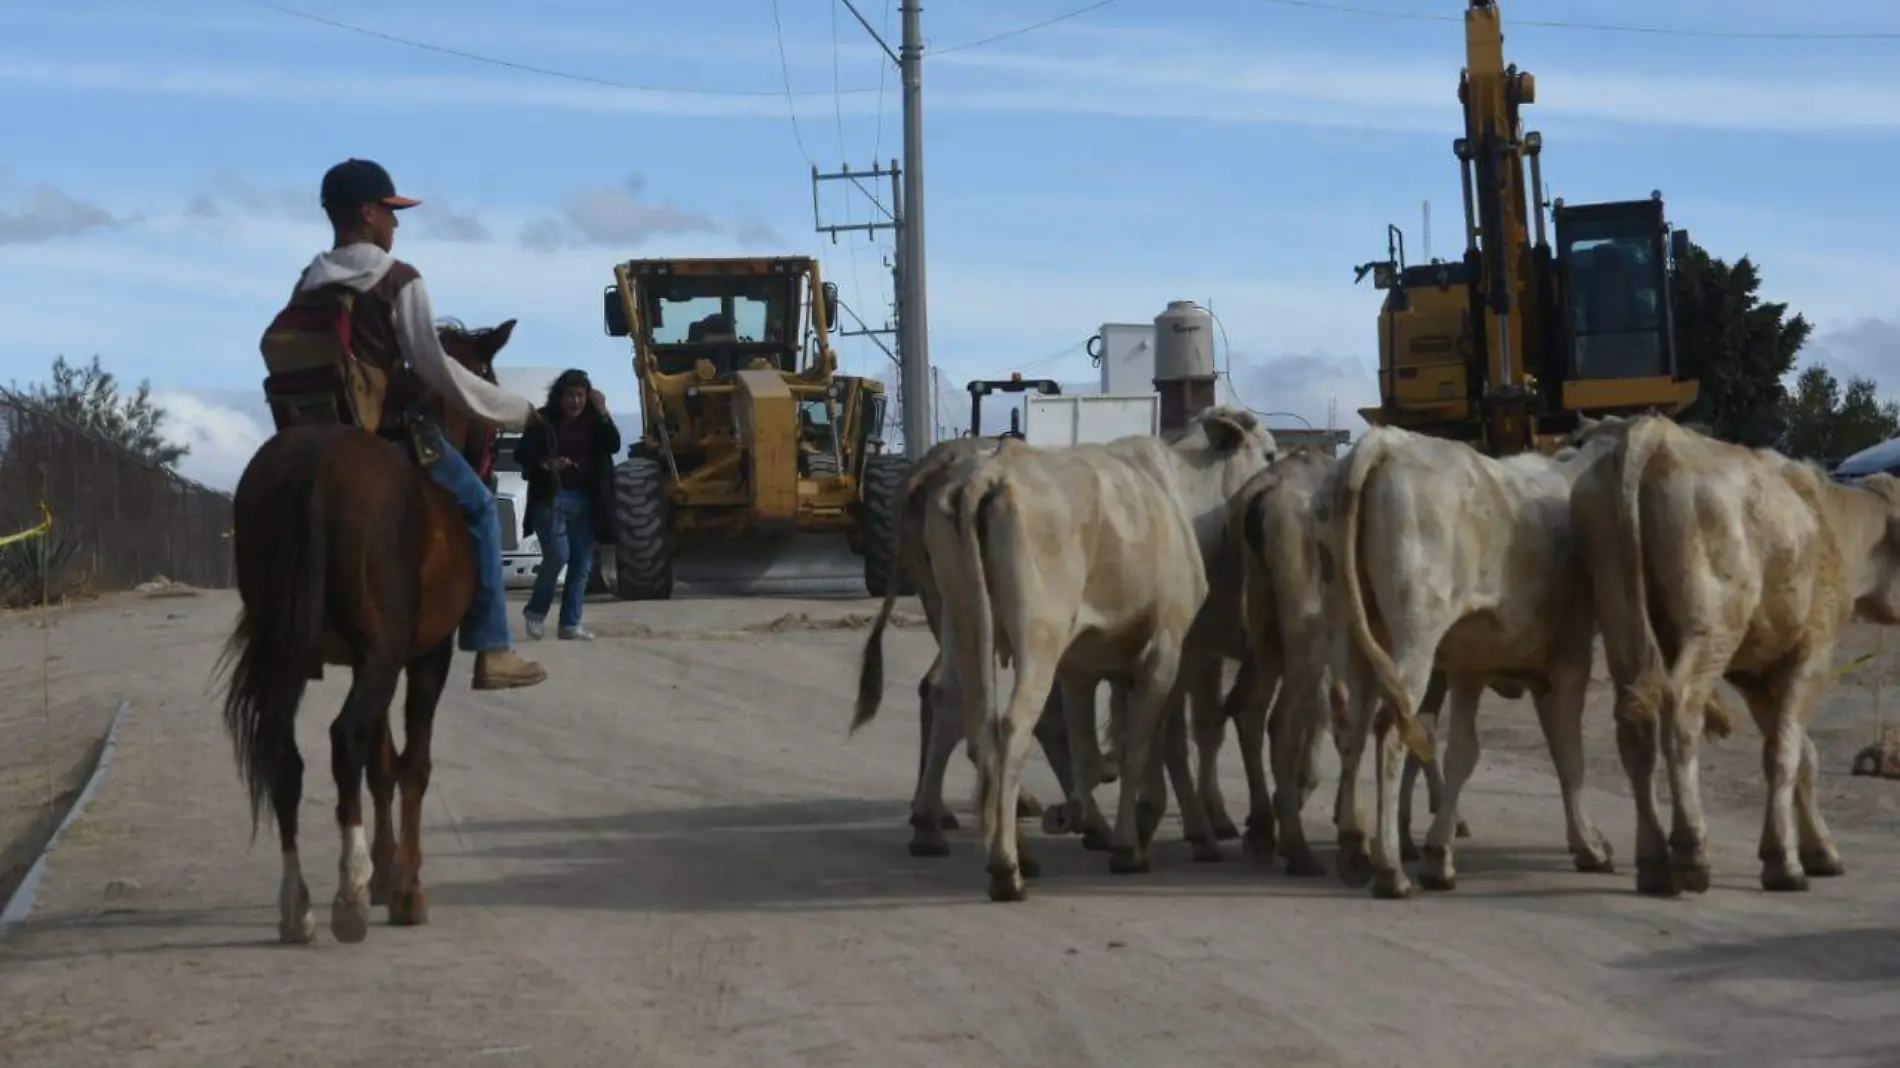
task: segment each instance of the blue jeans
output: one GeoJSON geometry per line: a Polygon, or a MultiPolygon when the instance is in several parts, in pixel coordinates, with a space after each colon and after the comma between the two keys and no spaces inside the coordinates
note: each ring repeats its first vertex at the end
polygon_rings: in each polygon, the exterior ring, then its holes
{"type": "Polygon", "coordinates": [[[592,509],[587,493],[562,489],[551,504],[538,506],[533,524],[542,550],[542,559],[534,587],[525,609],[525,616],[537,622],[544,620],[552,601],[557,572],[566,566],[559,625],[564,628],[577,627],[580,623],[588,581],[593,567],[595,547],[592,522],[592,509]]]}
{"type": "Polygon", "coordinates": [[[512,648],[513,640],[506,611],[506,594],[502,569],[499,518],[494,497],[462,455],[447,444],[438,430],[434,436],[441,456],[428,470],[433,480],[454,496],[467,522],[476,563],[475,592],[459,630],[459,649],[468,652],[498,652],[512,648]]]}

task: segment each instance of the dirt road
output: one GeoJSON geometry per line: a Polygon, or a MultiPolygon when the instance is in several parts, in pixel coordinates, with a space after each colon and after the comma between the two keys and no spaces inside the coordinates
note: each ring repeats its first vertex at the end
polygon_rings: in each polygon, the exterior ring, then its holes
{"type": "MultiPolygon", "coordinates": [[[[1560,804],[1527,707],[1486,699],[1486,754],[1463,806],[1475,836],[1459,842],[1460,890],[1387,904],[1326,879],[1299,882],[1241,860],[1194,866],[1171,815],[1150,877],[1110,877],[1103,856],[1028,829],[1046,873],[1023,905],[993,905],[967,829],[947,860],[908,858],[905,808],[917,757],[912,681],[930,658],[928,633],[911,627],[890,639],[890,690],[881,719],[848,743],[844,732],[862,632],[821,622],[868,608],[864,602],[693,602],[593,606],[602,641],[531,645],[556,677],[525,694],[472,694],[463,658],[441,714],[425,851],[433,924],[417,930],[376,926],[362,945],[275,945],[276,847],[268,823],[253,846],[227,743],[204,683],[234,605],[225,594],[100,616],[94,689],[117,688],[134,702],[107,785],[56,856],[31,920],[0,951],[0,1063],[55,1068],[83,1065],[985,1066],[1606,1065],[1892,1065],[1900,1055],[1900,844],[1883,835],[1879,809],[1900,784],[1841,778],[1835,761],[1827,789],[1850,873],[1802,895],[1768,896],[1755,887],[1759,787],[1722,785],[1726,766],[1755,776],[1751,727],[1710,764],[1711,793],[1747,806],[1713,813],[1715,888],[1704,897],[1659,902],[1634,895],[1628,802],[1598,788],[1588,798],[1623,868],[1615,875],[1577,875],[1564,852],[1560,804]],[[742,629],[802,610],[818,622],[742,629]]],[[[347,684],[334,673],[305,703],[305,862],[320,921],[337,881],[325,728],[347,684]]],[[[1592,771],[1616,768],[1600,714],[1593,724],[1592,771]]],[[[1315,842],[1330,843],[1327,806],[1316,799],[1306,815],[1315,842]]],[[[960,811],[971,776],[959,757],[949,787],[960,811]]],[[[1230,801],[1246,796],[1232,752],[1224,762],[1230,801]]],[[[1054,779],[1038,763],[1030,785],[1051,796],[1054,779]]]]}

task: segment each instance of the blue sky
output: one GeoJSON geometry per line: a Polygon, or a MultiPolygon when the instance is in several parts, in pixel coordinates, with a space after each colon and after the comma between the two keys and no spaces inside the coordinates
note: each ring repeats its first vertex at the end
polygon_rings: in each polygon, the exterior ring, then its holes
{"type": "MultiPolygon", "coordinates": [[[[622,410],[634,406],[626,346],[600,333],[599,295],[618,259],[781,249],[815,253],[859,313],[881,322],[890,292],[888,243],[814,234],[809,168],[886,161],[900,153],[898,79],[884,55],[836,0],[778,0],[797,125],[789,119],[771,0],[708,0],[704,7],[585,0],[335,3],[300,8],[378,32],[610,81],[749,94],[632,91],[512,70],[327,27],[242,0],[179,3],[19,0],[0,13],[0,382],[41,379],[55,354],[101,359],[127,381],[149,375],[194,451],[185,473],[228,487],[264,432],[256,338],[310,256],[328,243],[315,192],[323,169],[350,154],[379,159],[424,206],[406,214],[396,249],[428,278],[439,311],[472,322],[521,321],[505,357],[535,383],[563,365],[588,367],[622,410]]],[[[1422,201],[1432,202],[1434,252],[1458,246],[1460,0],[1355,0],[1355,5],[1432,18],[1381,18],[1264,0],[1131,0],[983,47],[949,50],[1080,6],[1080,0],[961,0],[926,6],[926,169],[931,353],[951,383],[1018,370],[1084,383],[1097,377],[1080,346],[1104,322],[1147,321],[1175,298],[1211,302],[1230,338],[1233,385],[1246,404],[1323,423],[1336,400],[1339,426],[1361,429],[1352,409],[1374,398],[1377,293],[1352,283],[1351,266],[1382,254],[1386,222],[1401,224],[1417,256],[1422,201]]],[[[1807,355],[1900,389],[1900,237],[1887,180],[1900,166],[1900,42],[1715,39],[1522,25],[1543,19],[1721,31],[1900,32],[1891,2],[1845,0],[1796,12],[1764,0],[1503,0],[1507,55],[1539,78],[1527,124],[1545,135],[1545,178],[1554,194],[1578,201],[1665,194],[1671,218],[1720,257],[1754,256],[1764,267],[1766,297],[1790,302],[1818,325],[1807,355]]],[[[825,221],[863,221],[874,207],[827,182],[825,221]]],[[[884,374],[889,364],[867,341],[840,343],[850,369],[884,374]]],[[[856,0],[866,17],[898,34],[895,2],[856,0]]],[[[941,417],[960,424],[967,406],[947,397],[941,417]]]]}

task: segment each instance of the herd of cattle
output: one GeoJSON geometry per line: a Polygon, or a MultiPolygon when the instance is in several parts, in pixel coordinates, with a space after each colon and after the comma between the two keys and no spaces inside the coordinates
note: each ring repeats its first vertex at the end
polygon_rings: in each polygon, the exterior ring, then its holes
{"type": "MultiPolygon", "coordinates": [[[[1614,687],[1617,746],[1635,798],[1637,890],[1662,896],[1708,889],[1707,831],[1698,786],[1698,738],[1727,736],[1733,721],[1715,686],[1724,678],[1742,695],[1763,737],[1767,802],[1760,846],[1763,888],[1794,891],[1845,868],[1814,800],[1815,752],[1805,727],[1832,671],[1837,634],[1847,620],[1900,623],[1900,480],[1881,474],[1843,485],[1814,465],[1716,440],[1659,415],[1587,421],[1553,453],[1492,458],[1465,444],[1389,428],[1371,429],[1340,459],[1309,449],[1282,452],[1251,412],[1219,406],[1171,433],[1056,449],[969,437],[937,444],[914,468],[897,531],[898,559],[914,580],[940,652],[919,687],[923,742],[911,816],[913,855],[947,855],[944,775],[960,739],[978,770],[976,800],[993,900],[1020,900],[1039,867],[1018,843],[1017,818],[1040,807],[1020,789],[1033,735],[1067,795],[1041,814],[1046,831],[1077,833],[1119,873],[1143,872],[1171,781],[1195,860],[1220,860],[1219,839],[1238,837],[1214,774],[1228,719],[1235,724],[1249,787],[1246,847],[1297,875],[1323,875],[1300,823],[1322,739],[1333,736],[1341,767],[1334,812],[1339,878],[1385,899],[1410,895],[1404,860],[1428,889],[1452,889],[1460,796],[1478,758],[1475,716],[1482,691],[1532,698],[1561,783],[1568,846],[1580,871],[1613,871],[1612,851],[1583,802],[1582,714],[1598,634],[1614,687]],[[1366,738],[1374,738],[1375,817],[1368,837],[1356,790],[1366,738]],[[1422,768],[1434,814],[1421,851],[1410,838],[1410,798],[1422,768]],[[1096,733],[1095,692],[1110,684],[1112,776],[1096,733]],[[1665,836],[1654,784],[1659,746],[1671,782],[1673,826],[1665,836]],[[1442,776],[1431,734],[1419,724],[1450,700],[1442,776]],[[1114,823],[1097,808],[1093,788],[1120,779],[1114,823]],[[999,703],[998,661],[1015,677],[999,703]],[[1228,660],[1240,666],[1231,689],[1221,692],[1228,660]]],[[[874,716],[883,690],[882,637],[896,594],[890,593],[866,644],[853,731],[874,716]]]]}

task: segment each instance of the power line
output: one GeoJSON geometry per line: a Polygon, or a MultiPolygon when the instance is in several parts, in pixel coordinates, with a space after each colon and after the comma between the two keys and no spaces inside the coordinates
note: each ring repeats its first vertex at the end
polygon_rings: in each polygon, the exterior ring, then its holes
{"type": "Polygon", "coordinates": [[[1106,7],[1119,0],[1097,0],[1092,3],[1025,26],[954,46],[929,50],[928,55],[941,55],[978,48],[1037,31],[1081,16],[1106,7]]]}
{"type": "Polygon", "coordinates": [[[802,155],[811,166],[816,166],[803,141],[795,106],[795,98],[791,85],[788,62],[784,44],[779,0],[771,0],[771,5],[777,50],[781,67],[784,96],[795,140],[802,155]]]}
{"type": "MultiPolygon", "coordinates": [[[[1778,31],[1740,31],[1665,27],[1558,20],[1542,20],[1510,18],[1510,26],[1582,31],[1725,39],[1837,41],[1854,40],[1900,40],[1900,31],[1850,31],[1828,32],[1778,31]]],[[[1335,3],[1324,0],[1255,0],[1259,3],[1403,21],[1419,21],[1449,23],[1463,23],[1464,15],[1405,12],[1335,3]]]]}

